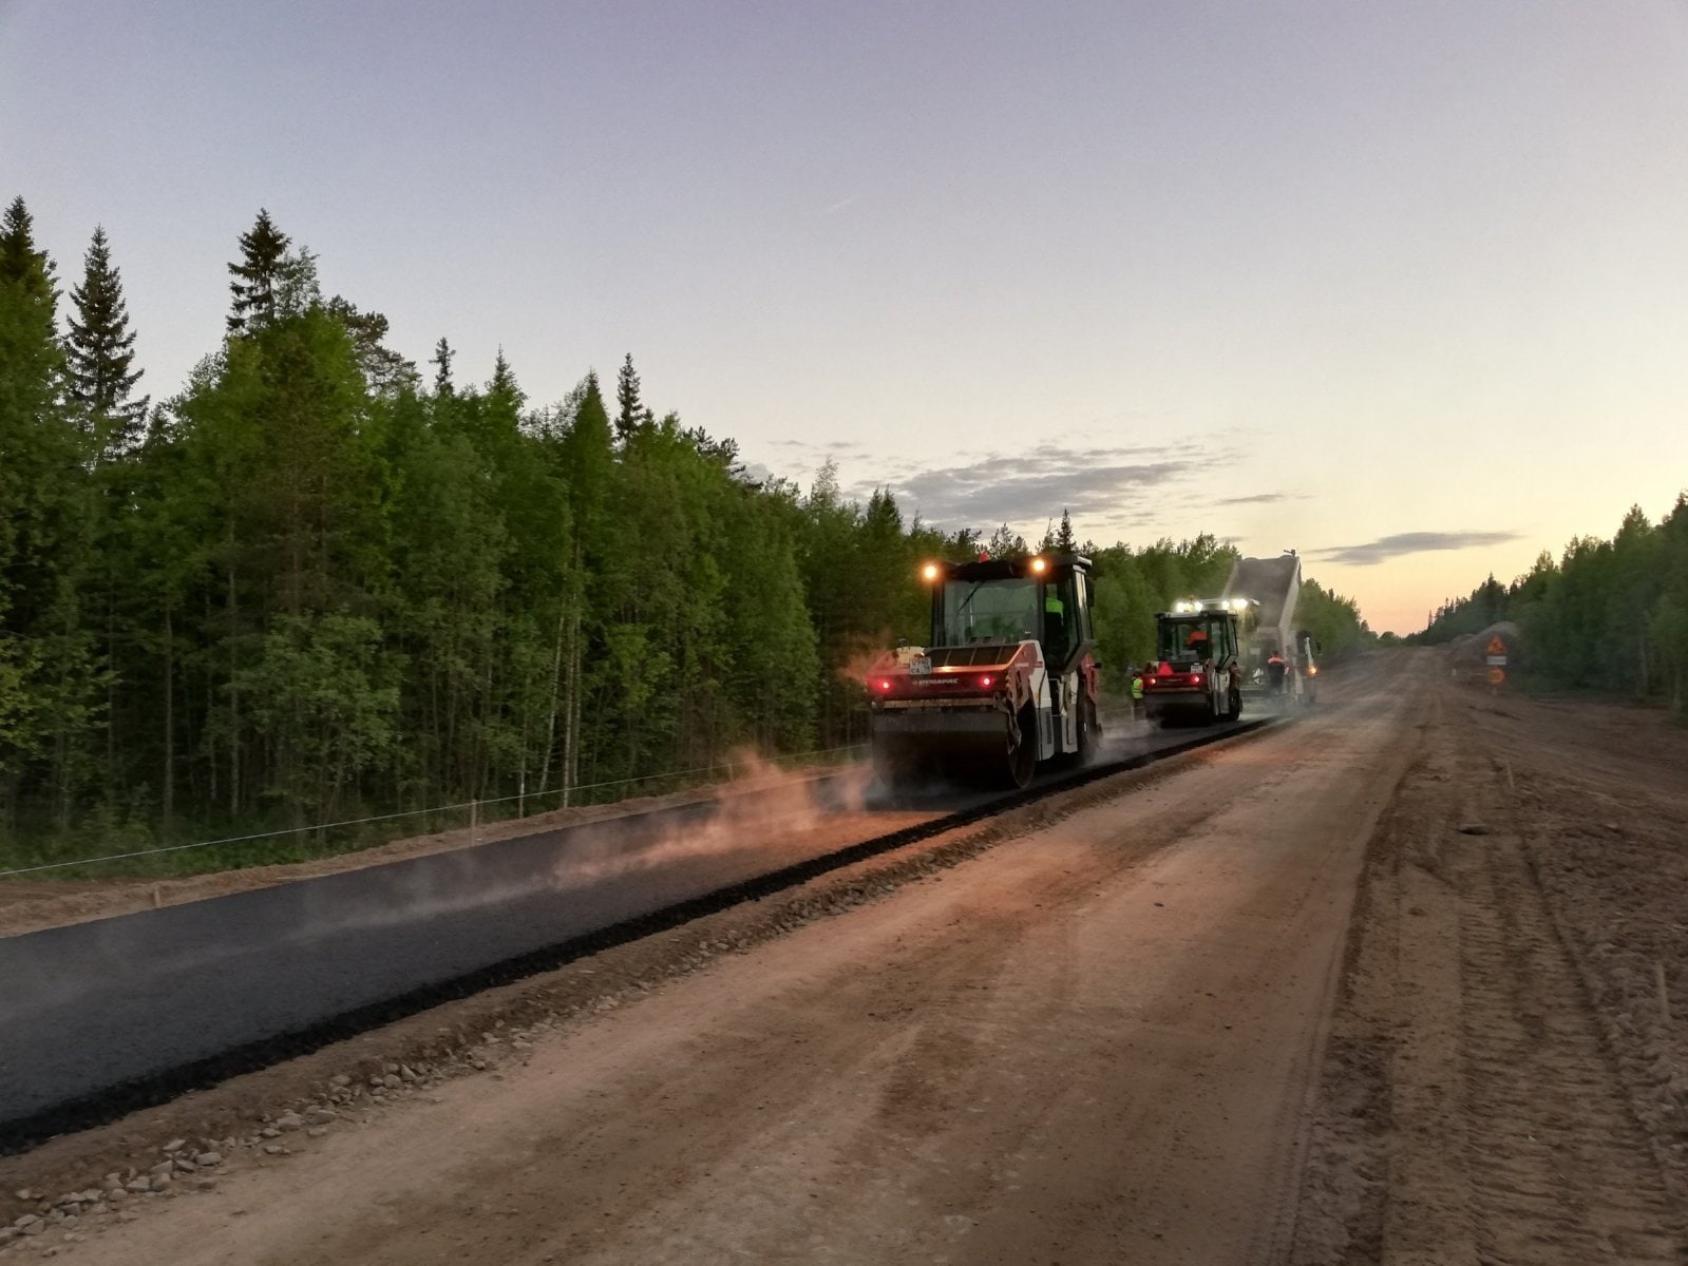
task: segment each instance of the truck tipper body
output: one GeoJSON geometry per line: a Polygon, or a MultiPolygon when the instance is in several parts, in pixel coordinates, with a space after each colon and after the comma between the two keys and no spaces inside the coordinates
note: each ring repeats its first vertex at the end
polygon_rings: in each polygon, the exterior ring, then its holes
{"type": "Polygon", "coordinates": [[[1226,601],[1246,601],[1250,615],[1240,657],[1244,689],[1251,695],[1276,696],[1309,705],[1314,697],[1314,679],[1318,671],[1314,656],[1315,647],[1312,636],[1297,630],[1295,622],[1302,582],[1300,556],[1292,551],[1275,558],[1237,558],[1221,594],[1226,601]]]}

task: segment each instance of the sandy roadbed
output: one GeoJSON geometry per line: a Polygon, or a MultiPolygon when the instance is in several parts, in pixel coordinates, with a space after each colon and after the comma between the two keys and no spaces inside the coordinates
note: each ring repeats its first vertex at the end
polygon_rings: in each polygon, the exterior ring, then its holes
{"type": "Polygon", "coordinates": [[[1294,1261],[1310,1263],[1384,1262],[1681,1263],[1688,1254],[1688,1025],[1688,848],[1688,735],[1655,712],[1593,701],[1532,701],[1437,683],[1422,749],[1371,850],[1323,1078],[1294,1261]]]}

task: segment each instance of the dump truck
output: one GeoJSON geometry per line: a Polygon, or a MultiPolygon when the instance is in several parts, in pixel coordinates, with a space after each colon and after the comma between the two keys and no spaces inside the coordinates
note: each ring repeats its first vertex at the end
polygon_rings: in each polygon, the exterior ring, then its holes
{"type": "Polygon", "coordinates": [[[1241,714],[1243,676],[1241,654],[1248,605],[1245,599],[1180,599],[1171,611],[1156,614],[1156,658],[1141,674],[1145,715],[1165,726],[1188,722],[1203,723],[1236,720],[1241,714]]]}
{"type": "Polygon", "coordinates": [[[930,591],[930,633],[925,646],[901,646],[876,658],[866,676],[873,761],[877,776],[885,784],[902,787],[931,777],[1023,789],[1040,763],[1061,759],[1083,761],[1098,741],[1097,702],[1099,671],[1093,639],[1091,560],[1081,555],[1062,553],[1018,558],[924,563],[920,575],[930,591]]]}
{"type": "Polygon", "coordinates": [[[1232,568],[1220,599],[1246,611],[1250,617],[1241,648],[1241,668],[1245,691],[1249,696],[1310,705],[1315,699],[1316,643],[1310,634],[1296,630],[1294,623],[1302,581],[1300,557],[1292,550],[1276,558],[1238,558],[1232,568]]]}

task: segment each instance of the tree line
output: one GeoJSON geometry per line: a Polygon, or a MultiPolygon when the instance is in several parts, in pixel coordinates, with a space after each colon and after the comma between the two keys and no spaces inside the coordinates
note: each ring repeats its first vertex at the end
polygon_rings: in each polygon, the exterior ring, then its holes
{"type": "MultiPolygon", "coordinates": [[[[388,319],[321,288],[316,260],[263,212],[237,242],[226,331],[177,393],[155,403],[140,391],[133,330],[109,240],[96,228],[67,304],[21,197],[0,222],[0,840],[13,858],[319,820],[504,795],[547,808],[617,780],[712,765],[737,748],[789,754],[865,738],[860,667],[897,635],[921,641],[927,617],[918,561],[1027,548],[1013,533],[944,532],[905,518],[888,490],[851,500],[828,465],[808,489],[746,473],[734,444],[651,408],[630,355],[610,390],[591,372],[560,402],[530,403],[501,351],[484,383],[467,381],[444,337],[421,368],[387,345],[388,319]]],[[[1190,541],[1098,548],[1097,626],[1115,683],[1152,646],[1152,615],[1180,594],[1215,589],[1234,555],[1208,535],[1190,541]]],[[[1331,602],[1332,641],[1364,630],[1352,603],[1331,602]]],[[[1066,515],[1040,546],[1077,545],[1066,515]]]]}
{"type": "Polygon", "coordinates": [[[1679,716],[1688,708],[1688,495],[1679,495],[1673,509],[1655,526],[1638,506],[1630,509],[1610,541],[1589,535],[1570,541],[1557,561],[1544,550],[1529,571],[1503,586],[1492,574],[1466,597],[1446,600],[1428,619],[1426,629],[1412,639],[1432,645],[1481,631],[1502,620],[1520,625],[1519,666],[1536,679],[1554,685],[1620,692],[1637,698],[1665,700],[1679,716]]]}

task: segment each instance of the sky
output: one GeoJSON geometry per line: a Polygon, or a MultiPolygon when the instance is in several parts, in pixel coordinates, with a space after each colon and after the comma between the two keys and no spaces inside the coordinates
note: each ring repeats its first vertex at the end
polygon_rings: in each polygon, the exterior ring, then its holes
{"type": "Polygon", "coordinates": [[[556,401],[593,366],[607,378],[631,351],[651,405],[738,442],[748,464],[806,484],[829,457],[857,496],[888,485],[906,512],[946,526],[1010,524],[1032,536],[1069,507],[1080,538],[1137,543],[1210,531],[1255,554],[1298,548],[1312,577],[1357,599],[1374,629],[1415,630],[1433,605],[1494,573],[1506,581],[1575,535],[1610,535],[1632,503],[1658,519],[1688,484],[1688,11],[1684,0],[1338,3],[878,3],[538,3],[0,0],[0,199],[23,194],[63,279],[74,280],[93,225],[105,225],[126,286],[147,391],[167,398],[221,336],[234,243],[261,206],[319,258],[324,289],[389,315],[394,347],[421,363],[442,334],[458,349],[458,377],[485,379],[501,346],[533,403],[556,401]]]}

